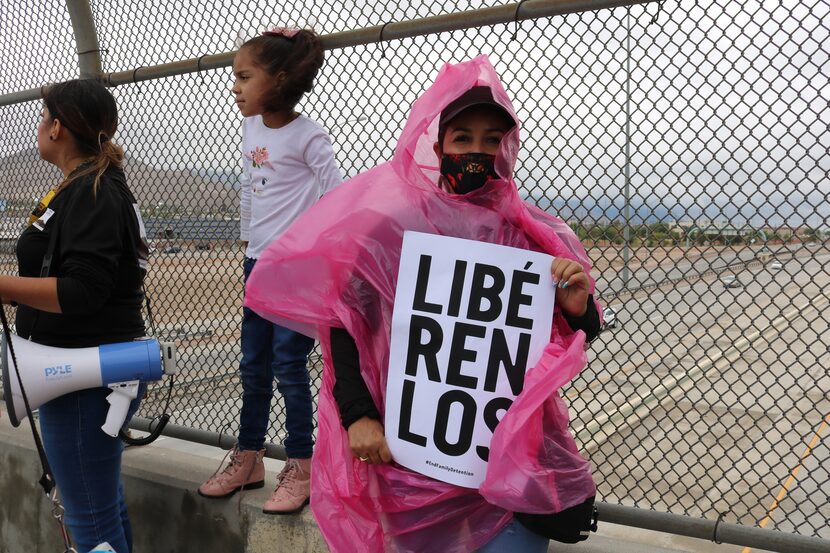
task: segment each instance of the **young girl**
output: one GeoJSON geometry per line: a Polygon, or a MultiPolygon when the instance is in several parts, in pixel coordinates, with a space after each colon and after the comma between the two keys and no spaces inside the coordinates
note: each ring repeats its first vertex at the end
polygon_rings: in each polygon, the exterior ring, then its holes
{"type": "MultiPolygon", "coordinates": [[[[311,90],[318,71],[323,63],[323,49],[318,36],[310,30],[275,29],[249,40],[237,52],[233,66],[235,78],[233,89],[237,106],[244,117],[242,129],[243,168],[241,210],[241,239],[247,243],[244,271],[246,281],[262,251],[320,197],[342,181],[330,139],[322,126],[294,110],[302,95],[311,90]]],[[[313,339],[273,324],[244,307],[241,334],[242,359],[240,365],[243,393],[238,440],[227,465],[198,489],[205,497],[227,497],[241,489],[262,487],[264,483],[264,444],[271,406],[274,377],[285,404],[287,437],[285,443],[287,462],[277,481],[276,489],[263,508],[263,512],[278,514],[298,512],[309,500],[309,486],[313,438],[312,404],[306,358],[313,346],[313,339]]]]}
{"type": "Polygon", "coordinates": [[[556,392],[586,365],[585,340],[598,333],[601,317],[592,295],[594,286],[588,256],[567,224],[522,201],[512,176],[519,150],[518,120],[509,99],[487,57],[444,67],[433,85],[414,103],[392,160],[359,175],[319,203],[268,248],[246,287],[246,305],[259,313],[320,337],[326,364],[319,401],[319,454],[315,456],[312,511],[332,552],[353,551],[355,542],[366,552],[473,551],[547,552],[548,538],[524,525],[525,513],[551,514],[585,503],[596,493],[588,462],[580,456],[568,429],[567,408],[556,392]],[[552,284],[557,287],[550,340],[537,364],[527,370],[522,389],[498,424],[491,439],[487,476],[477,490],[439,481],[393,462],[382,422],[387,407],[386,386],[390,368],[390,338],[403,236],[407,230],[543,252],[555,258],[550,269],[552,284]]]}

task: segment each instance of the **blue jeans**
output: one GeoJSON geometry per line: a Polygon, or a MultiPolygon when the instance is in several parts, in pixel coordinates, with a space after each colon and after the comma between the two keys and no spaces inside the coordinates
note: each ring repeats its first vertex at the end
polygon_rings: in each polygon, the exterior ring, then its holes
{"type": "MultiPolygon", "coordinates": [[[[243,308],[243,319],[241,329],[241,347],[242,357],[240,368],[243,392],[238,443],[240,450],[259,450],[263,448],[270,415],[274,379],[277,378],[277,389],[284,398],[287,436],[284,445],[289,458],[311,458],[313,450],[313,416],[309,374],[307,368],[307,358],[314,345],[313,339],[270,322],[262,318],[248,308],[243,308]]],[[[244,277],[246,282],[257,260],[246,258],[244,262],[244,277]]]]}
{"type": "MultiPolygon", "coordinates": [[[[78,552],[87,552],[106,540],[117,553],[130,553],[132,549],[132,534],[126,507],[121,479],[121,461],[123,446],[120,439],[107,436],[101,428],[105,421],[109,405],[105,399],[111,390],[105,388],[93,388],[67,394],[51,400],[38,409],[43,442],[65,510],[65,519],[78,552]]],[[[128,416],[128,420],[137,409],[145,388],[141,385],[137,399],[132,402],[128,416]]]]}
{"type": "Polygon", "coordinates": [[[548,539],[532,532],[526,528],[516,520],[512,520],[506,527],[489,542],[482,547],[478,549],[478,553],[500,553],[511,552],[534,553],[546,553],[548,549],[549,541],[548,539]]]}

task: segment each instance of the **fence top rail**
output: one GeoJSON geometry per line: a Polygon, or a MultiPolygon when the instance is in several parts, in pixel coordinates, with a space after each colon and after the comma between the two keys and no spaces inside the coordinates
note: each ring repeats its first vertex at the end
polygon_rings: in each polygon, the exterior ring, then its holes
{"type": "Polygon", "coordinates": [[[784,533],[784,532],[722,521],[722,515],[717,520],[713,520],[669,513],[664,513],[642,508],[599,502],[597,506],[602,521],[627,526],[691,537],[721,543],[756,548],[784,553],[825,553],[830,545],[830,540],[810,536],[784,533]]]}
{"type": "MultiPolygon", "coordinates": [[[[493,7],[483,8],[378,25],[359,29],[328,34],[321,37],[324,49],[331,50],[452,31],[497,24],[509,23],[580,12],[594,11],[640,4],[656,3],[663,0],[525,0],[519,2],[493,7]]],[[[99,77],[106,86],[115,86],[232,66],[235,50],[152,66],[136,68],[118,72],[102,73],[99,77]]],[[[42,87],[0,95],[0,107],[40,99],[42,87]]]]}

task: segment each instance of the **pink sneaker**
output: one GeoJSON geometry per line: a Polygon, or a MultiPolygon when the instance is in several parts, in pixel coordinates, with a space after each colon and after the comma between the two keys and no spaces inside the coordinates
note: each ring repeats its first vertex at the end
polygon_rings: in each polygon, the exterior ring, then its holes
{"type": "Polygon", "coordinates": [[[311,459],[295,459],[289,458],[277,479],[277,486],[271,496],[265,503],[263,507],[263,512],[269,514],[291,514],[300,512],[305,505],[309,503],[310,493],[310,481],[311,459]]]}
{"type": "Polygon", "coordinates": [[[230,460],[221,472],[217,469],[213,476],[197,490],[200,495],[210,498],[221,498],[230,496],[240,490],[262,488],[264,484],[265,469],[263,460],[265,449],[257,451],[239,450],[237,445],[229,452],[230,460]]]}

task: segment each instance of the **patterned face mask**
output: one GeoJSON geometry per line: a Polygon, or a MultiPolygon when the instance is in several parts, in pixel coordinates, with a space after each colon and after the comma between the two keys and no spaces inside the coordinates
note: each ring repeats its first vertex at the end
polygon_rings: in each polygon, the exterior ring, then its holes
{"type": "Polygon", "coordinates": [[[478,189],[488,181],[500,179],[494,168],[495,156],[481,153],[470,153],[466,154],[443,154],[441,160],[440,173],[446,180],[451,191],[457,194],[465,194],[478,189]]]}

